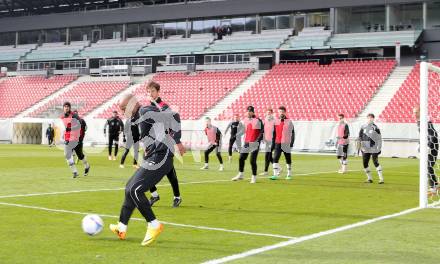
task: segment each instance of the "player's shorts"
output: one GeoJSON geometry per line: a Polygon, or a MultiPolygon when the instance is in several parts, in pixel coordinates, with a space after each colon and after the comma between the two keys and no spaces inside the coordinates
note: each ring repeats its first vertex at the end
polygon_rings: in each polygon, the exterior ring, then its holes
{"type": "Polygon", "coordinates": [[[340,159],[340,158],[347,159],[348,153],[348,144],[346,145],[338,145],[336,153],[337,154],[337,158],[340,159]]]}

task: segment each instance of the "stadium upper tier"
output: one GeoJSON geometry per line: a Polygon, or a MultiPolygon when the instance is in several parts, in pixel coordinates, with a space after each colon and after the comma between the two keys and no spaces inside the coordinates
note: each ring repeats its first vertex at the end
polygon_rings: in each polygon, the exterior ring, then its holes
{"type": "MultiPolygon", "coordinates": [[[[384,110],[380,116],[380,119],[385,122],[400,123],[413,123],[417,121],[413,116],[413,107],[419,105],[420,99],[420,64],[417,64],[413,69],[410,74],[384,110]]],[[[440,123],[440,74],[431,72],[429,74],[429,82],[428,105],[430,119],[435,123],[440,123]]],[[[440,67],[440,62],[434,62],[433,64],[440,67]]]]}
{"type": "Polygon", "coordinates": [[[185,54],[202,53],[214,40],[213,34],[194,34],[189,38],[183,38],[183,36],[175,36],[165,39],[159,39],[145,47],[136,55],[143,56],[153,56],[169,54],[176,55],[181,54],[185,54]]]}
{"type": "Polygon", "coordinates": [[[77,57],[88,58],[100,58],[123,57],[129,57],[134,56],[145,46],[152,41],[152,38],[148,37],[146,38],[128,38],[127,41],[122,41],[118,39],[100,40],[89,47],[85,48],[77,57]]]}
{"type": "MultiPolygon", "coordinates": [[[[165,101],[180,113],[181,119],[193,120],[199,118],[208,110],[239,85],[252,73],[249,69],[242,71],[238,71],[198,72],[193,74],[177,73],[173,72],[169,73],[159,73],[154,76],[153,80],[161,84],[161,94],[165,101]]],[[[147,103],[146,97],[145,84],[138,87],[134,93],[143,103],[147,103]]],[[[109,118],[113,110],[118,110],[117,104],[114,104],[99,115],[102,118],[109,118]]]]}
{"type": "Polygon", "coordinates": [[[78,41],[74,42],[71,42],[70,45],[67,45],[63,42],[49,43],[45,43],[40,46],[36,49],[31,51],[30,53],[26,55],[25,60],[32,60],[36,61],[47,60],[57,60],[70,59],[76,55],[87,46],[91,45],[89,41],[78,41]]]}
{"type": "Polygon", "coordinates": [[[25,45],[19,45],[15,47],[13,46],[0,46],[0,62],[15,62],[17,61],[28,53],[33,49],[37,48],[37,44],[29,44],[25,45]]]}
{"type": "Polygon", "coordinates": [[[55,76],[47,79],[44,77],[29,76],[25,77],[20,77],[6,78],[0,82],[0,117],[5,118],[13,117],[23,111],[45,98],[66,85],[76,79],[76,76],[55,76]]]}
{"type": "Polygon", "coordinates": [[[368,33],[335,34],[321,27],[304,28],[297,36],[291,36],[294,29],[270,30],[262,30],[261,34],[254,34],[250,31],[235,32],[231,35],[227,35],[220,39],[215,40],[213,34],[192,34],[190,38],[185,38],[181,35],[171,36],[165,39],[155,39],[151,37],[135,38],[128,38],[125,42],[118,39],[109,39],[101,40],[90,45],[88,41],[71,42],[69,46],[63,43],[45,43],[40,46],[36,44],[12,46],[0,46],[0,62],[14,62],[19,60],[28,61],[43,61],[86,58],[115,58],[153,56],[203,54],[208,53],[252,52],[267,51],[272,51],[279,48],[283,50],[298,50],[340,48],[373,47],[395,46],[396,42],[400,42],[402,46],[413,46],[420,35],[421,31],[372,32],[368,33]]]}
{"type": "Polygon", "coordinates": [[[381,32],[360,33],[340,34],[336,34],[325,44],[331,48],[342,48],[365,47],[374,47],[395,46],[397,41],[403,46],[408,46],[412,47],[421,34],[421,31],[416,31],[412,30],[410,31],[403,31],[381,32]]]}
{"type": "Polygon", "coordinates": [[[337,113],[343,113],[349,118],[355,117],[366,105],[391,72],[395,65],[395,60],[384,60],[382,61],[338,61],[328,65],[320,65],[316,63],[293,63],[277,65],[252,87],[221,114],[218,119],[222,120],[231,118],[233,113],[243,113],[248,105],[255,106],[257,116],[263,117],[267,107],[275,108],[281,105],[286,106],[289,117],[295,120],[334,120],[337,113]]]}
{"type": "Polygon", "coordinates": [[[205,52],[208,53],[238,52],[249,51],[271,51],[278,48],[285,42],[289,35],[291,35],[293,31],[291,28],[286,30],[264,30],[259,34],[253,34],[249,31],[241,32],[236,32],[229,36],[224,36],[223,39],[215,41],[205,52]]]}
{"type": "Polygon", "coordinates": [[[92,110],[106,102],[129,85],[129,82],[125,81],[118,82],[112,81],[98,81],[96,82],[85,82],[79,83],[72,88],[59,95],[48,102],[29,115],[29,117],[57,118],[62,112],[62,108],[63,102],[67,101],[71,102],[73,109],[77,109],[80,116],[86,115],[92,110]]]}

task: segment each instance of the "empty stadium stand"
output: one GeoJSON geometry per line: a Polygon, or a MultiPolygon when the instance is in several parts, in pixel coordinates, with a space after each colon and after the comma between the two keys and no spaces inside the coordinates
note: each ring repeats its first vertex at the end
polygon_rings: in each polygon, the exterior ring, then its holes
{"type": "Polygon", "coordinates": [[[151,56],[171,54],[171,55],[186,54],[200,53],[204,51],[210,44],[214,39],[213,34],[194,34],[189,38],[182,38],[182,36],[173,36],[166,39],[157,39],[154,43],[150,43],[147,47],[143,48],[138,54],[140,56],[151,56]]]}
{"type": "Polygon", "coordinates": [[[128,81],[119,82],[111,81],[97,81],[95,82],[83,82],[78,84],[71,89],[61,94],[44,105],[29,115],[31,117],[40,117],[57,118],[62,112],[62,108],[63,102],[67,101],[71,102],[73,109],[77,109],[80,116],[84,116],[97,107],[113,97],[124,89],[128,87],[129,83],[128,81]]]}
{"type": "Polygon", "coordinates": [[[395,60],[384,60],[380,61],[336,61],[329,65],[320,65],[314,62],[281,64],[277,65],[217,118],[223,120],[230,118],[231,113],[243,113],[248,105],[255,106],[257,116],[263,117],[265,112],[268,107],[276,108],[281,105],[286,106],[289,117],[295,120],[335,120],[337,113],[343,113],[349,118],[354,118],[365,106],[385,80],[395,66],[395,60]]]}
{"type": "Polygon", "coordinates": [[[55,76],[50,78],[31,76],[7,78],[0,83],[0,117],[4,118],[13,117],[27,108],[53,93],[66,85],[76,79],[76,76],[67,75],[63,76],[55,76]]]}
{"type": "Polygon", "coordinates": [[[28,44],[26,45],[9,46],[0,46],[0,62],[15,62],[37,47],[37,44],[28,44]]]}
{"type": "Polygon", "coordinates": [[[282,43],[284,43],[292,33],[294,29],[285,29],[281,30],[264,30],[259,34],[253,34],[250,31],[238,32],[233,33],[231,36],[224,36],[222,40],[217,40],[205,51],[208,53],[229,52],[258,51],[262,51],[273,50],[280,47],[282,43]]]}
{"type": "Polygon", "coordinates": [[[70,59],[76,55],[82,50],[86,47],[90,45],[90,41],[75,41],[66,46],[64,42],[49,43],[45,43],[40,46],[36,49],[29,53],[25,58],[28,61],[32,60],[36,61],[41,60],[55,60],[70,59]]]}
{"type": "MultiPolygon", "coordinates": [[[[413,107],[420,104],[420,64],[416,64],[410,74],[380,116],[380,119],[385,122],[398,123],[413,123],[417,121],[413,116],[413,107]]],[[[430,72],[429,79],[429,86],[428,107],[431,121],[435,123],[440,123],[440,109],[439,105],[440,97],[440,74],[430,72]]],[[[440,67],[440,62],[434,62],[433,64],[440,67]]]]}
{"type": "Polygon", "coordinates": [[[332,48],[342,48],[365,47],[374,47],[395,46],[396,42],[400,42],[401,46],[408,46],[412,47],[421,34],[421,31],[413,31],[403,31],[381,32],[358,33],[338,34],[334,34],[327,43],[326,45],[332,48]]]}
{"type": "Polygon", "coordinates": [[[118,39],[112,39],[100,40],[89,47],[85,48],[78,56],[84,58],[88,57],[91,58],[110,58],[127,57],[136,56],[139,51],[149,43],[153,40],[149,37],[145,37],[143,38],[127,38],[126,42],[118,39]]]}
{"type": "Polygon", "coordinates": [[[328,41],[332,34],[332,30],[327,30],[323,27],[307,27],[300,31],[297,36],[294,36],[289,39],[287,47],[283,48],[286,50],[294,50],[315,49],[325,49],[329,47],[325,45],[327,41],[328,41]]]}
{"type": "MultiPolygon", "coordinates": [[[[252,71],[245,70],[243,71],[228,71],[206,72],[199,72],[192,74],[178,73],[174,72],[164,73],[159,73],[154,76],[153,80],[161,84],[161,95],[164,100],[172,106],[177,106],[182,119],[193,120],[197,119],[210,108],[213,106],[248,77],[252,71]]],[[[147,103],[145,95],[145,85],[141,85],[134,93],[137,97],[141,98],[142,103],[147,103]]],[[[113,110],[119,110],[115,103],[113,106],[107,109],[98,116],[101,118],[108,118],[113,110]]]]}

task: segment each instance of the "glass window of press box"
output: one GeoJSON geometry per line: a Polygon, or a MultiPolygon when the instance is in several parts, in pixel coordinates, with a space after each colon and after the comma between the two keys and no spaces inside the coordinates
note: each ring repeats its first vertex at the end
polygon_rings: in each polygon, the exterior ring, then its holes
{"type": "Polygon", "coordinates": [[[44,31],[38,30],[34,31],[27,31],[19,32],[19,44],[34,44],[43,42],[44,35],[43,32],[44,31]]]}
{"type": "Polygon", "coordinates": [[[435,28],[440,29],[440,1],[434,1],[432,2],[428,2],[427,7],[427,28],[435,28]]]}
{"type": "Polygon", "coordinates": [[[122,24],[116,24],[114,25],[104,25],[102,28],[103,31],[102,36],[103,39],[121,39],[122,37],[122,30],[123,32],[122,26],[123,28],[122,24]]]}
{"type": "Polygon", "coordinates": [[[337,33],[355,33],[370,32],[385,31],[386,13],[385,6],[368,6],[366,7],[359,7],[341,8],[337,8],[335,13],[336,19],[336,29],[337,33]]]}
{"type": "MultiPolygon", "coordinates": [[[[389,20],[390,26],[389,30],[392,31],[415,30],[421,30],[423,26],[423,4],[404,4],[390,5],[389,20]]],[[[438,13],[437,16],[440,16],[438,13]]]]}
{"type": "Polygon", "coordinates": [[[283,29],[287,29],[292,27],[292,17],[289,13],[284,15],[276,15],[262,16],[261,19],[261,30],[268,30],[283,29]]]}
{"type": "Polygon", "coordinates": [[[256,26],[256,16],[249,16],[247,17],[223,18],[216,19],[212,19],[194,20],[190,22],[190,26],[191,34],[195,34],[210,33],[214,34],[215,30],[219,27],[224,27],[231,26],[233,32],[247,31],[251,31],[255,32],[256,26]]]}
{"type": "Polygon", "coordinates": [[[71,28],[70,31],[70,41],[83,41],[92,40],[92,30],[94,30],[94,27],[78,27],[76,28],[71,28]]]}
{"type": "Polygon", "coordinates": [[[48,43],[55,42],[65,42],[66,40],[66,29],[53,29],[49,30],[44,30],[45,36],[44,42],[48,43]]]}
{"type": "Polygon", "coordinates": [[[1,33],[0,36],[0,46],[4,46],[15,45],[16,36],[15,32],[9,32],[5,33],[1,33]]]}

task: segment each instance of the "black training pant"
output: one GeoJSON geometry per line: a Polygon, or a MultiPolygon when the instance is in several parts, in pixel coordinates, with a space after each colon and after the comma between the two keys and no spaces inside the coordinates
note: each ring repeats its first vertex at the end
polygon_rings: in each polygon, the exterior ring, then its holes
{"type": "Polygon", "coordinates": [[[112,147],[114,141],[115,149],[115,156],[117,156],[118,150],[119,135],[117,134],[109,134],[108,145],[108,152],[110,157],[112,153],[112,147]]]}
{"type": "Polygon", "coordinates": [[[369,167],[369,162],[371,157],[372,158],[374,166],[377,168],[380,165],[378,161],[378,157],[380,153],[368,153],[362,152],[363,162],[363,166],[365,169],[369,167]]]}
{"type": "Polygon", "coordinates": [[[218,145],[210,145],[206,151],[205,149],[204,155],[205,163],[208,163],[209,161],[209,155],[215,148],[216,152],[216,155],[221,165],[222,163],[223,165],[222,155],[221,157],[220,150],[220,144],[218,145]]]}
{"type": "Polygon", "coordinates": [[[251,157],[250,158],[250,162],[252,170],[252,175],[257,175],[257,158],[259,150],[259,142],[253,142],[251,143],[245,143],[241,151],[239,159],[239,172],[243,172],[244,170],[245,162],[248,157],[250,152],[251,157]]]}
{"type": "MultiPolygon", "coordinates": [[[[168,175],[166,175],[170,183],[175,197],[180,197],[180,194],[179,185],[176,172],[174,166],[171,171],[166,174],[168,175]]],[[[150,189],[150,193],[157,191],[157,187],[155,186],[154,186],[150,189]]]]}
{"type": "Polygon", "coordinates": [[[274,151],[273,163],[279,163],[279,161],[282,153],[283,154],[284,154],[286,162],[286,164],[290,165],[292,164],[290,148],[290,145],[282,144],[275,144],[274,151]]]}
{"type": "Polygon", "coordinates": [[[152,188],[167,174],[173,169],[173,159],[168,151],[165,153],[156,154],[154,157],[145,160],[140,169],[138,169],[128,182],[125,189],[125,199],[121,211],[119,221],[124,224],[127,225],[132,214],[135,208],[137,208],[147,221],[150,222],[156,219],[151,207],[150,203],[145,194],[145,192],[152,188]]]}

